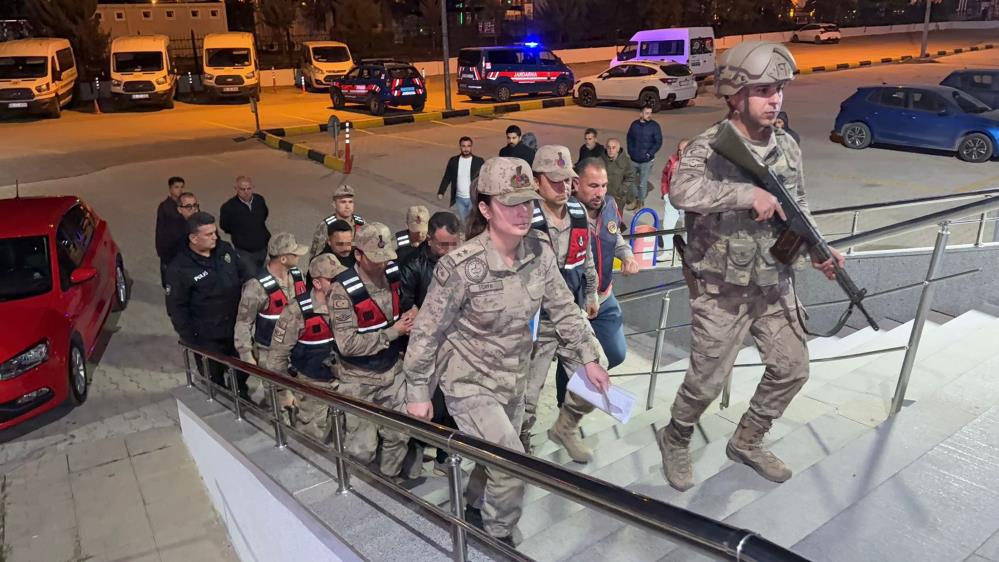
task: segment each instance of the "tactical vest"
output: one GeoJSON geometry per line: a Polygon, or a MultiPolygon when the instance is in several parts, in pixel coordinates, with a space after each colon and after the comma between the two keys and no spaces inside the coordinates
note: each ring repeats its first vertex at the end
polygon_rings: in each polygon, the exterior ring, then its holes
{"type": "MultiPolygon", "coordinates": [[[[269,347],[271,343],[274,329],[281,313],[288,304],[286,297],[275,277],[266,271],[255,279],[263,286],[268,296],[268,302],[265,310],[258,312],[255,320],[254,333],[254,341],[261,346],[269,347]]],[[[304,277],[298,268],[291,268],[288,273],[292,276],[294,293],[296,297],[308,292],[304,277]]]]}
{"type": "Polygon", "coordinates": [[[621,219],[616,202],[613,197],[608,196],[597,219],[596,230],[596,235],[591,237],[592,251],[598,276],[598,292],[602,294],[610,287],[612,281],[615,252],[621,219]]]}
{"type": "MultiPolygon", "coordinates": [[[[365,223],[364,219],[359,215],[353,213],[352,218],[354,222],[355,231],[360,229],[365,223]]],[[[335,214],[325,218],[324,221],[328,226],[337,220],[341,220],[335,214]]]]}
{"type": "Polygon", "coordinates": [[[334,335],[329,324],[322,314],[315,312],[310,292],[296,297],[303,316],[303,327],[299,335],[298,340],[291,352],[290,359],[291,365],[296,372],[315,380],[328,381],[334,378],[329,362],[335,351],[334,335]]]}
{"type": "Polygon", "coordinates": [[[408,230],[404,230],[396,233],[396,237],[397,247],[401,248],[410,245],[410,236],[408,230]]]}
{"type": "MultiPolygon", "coordinates": [[[[777,261],[770,252],[778,234],[777,226],[771,221],[757,222],[749,209],[706,214],[685,213],[685,223],[689,233],[685,261],[695,276],[715,282],[723,282],[739,286],[754,285],[764,287],[776,285],[791,270],[777,261]]],[[[776,149],[770,151],[763,163],[769,167],[780,177],[791,196],[798,196],[802,179],[800,161],[800,151],[781,129],[775,129],[776,149]]],[[[743,171],[717,153],[711,152],[707,158],[704,174],[707,181],[753,184],[753,180],[743,171]]],[[[710,129],[704,136],[712,138],[716,129],[710,129]]]]}
{"type": "MultiPolygon", "coordinates": [[[[390,287],[392,302],[391,318],[388,318],[368,292],[354,268],[350,268],[340,273],[334,280],[343,285],[351,301],[357,322],[357,333],[369,333],[381,331],[393,325],[401,316],[400,303],[401,276],[397,264],[389,261],[385,273],[390,287]]],[[[401,337],[392,342],[388,348],[370,356],[340,356],[343,362],[364,369],[380,373],[392,368],[399,359],[401,353],[406,348],[401,337]]]]}
{"type": "MultiPolygon", "coordinates": [[[[567,203],[570,222],[569,243],[565,263],[559,269],[577,305],[581,308],[585,306],[587,290],[585,275],[582,267],[586,257],[586,249],[589,244],[589,226],[585,210],[581,204],[574,198],[570,197],[567,203]]],[[[548,234],[549,228],[539,200],[535,200],[531,227],[548,234]]]]}

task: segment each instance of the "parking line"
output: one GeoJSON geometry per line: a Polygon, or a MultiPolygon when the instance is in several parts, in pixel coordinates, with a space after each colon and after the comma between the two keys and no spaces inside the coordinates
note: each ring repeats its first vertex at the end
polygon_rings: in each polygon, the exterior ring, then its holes
{"type": "Polygon", "coordinates": [[[402,140],[416,142],[436,146],[452,149],[454,148],[453,144],[447,144],[439,143],[422,139],[406,137],[400,135],[394,134],[384,134],[384,133],[378,136],[393,138],[402,140]]]}
{"type": "Polygon", "coordinates": [[[309,119],[304,118],[289,114],[281,112],[278,112],[279,115],[282,115],[290,118],[297,119],[308,122],[308,123],[313,124],[321,124],[321,122],[309,119]]]}
{"type": "Polygon", "coordinates": [[[249,130],[231,126],[229,125],[212,121],[204,121],[207,123],[215,125],[221,127],[242,132],[253,135],[254,131],[249,130]]]}
{"type": "Polygon", "coordinates": [[[431,120],[431,123],[442,125],[449,127],[455,128],[460,126],[451,124],[442,121],[436,120],[431,120]]]}
{"type": "Polygon", "coordinates": [[[354,132],[362,132],[368,134],[368,135],[377,136],[377,133],[363,129],[364,128],[352,128],[351,130],[354,132]]]}

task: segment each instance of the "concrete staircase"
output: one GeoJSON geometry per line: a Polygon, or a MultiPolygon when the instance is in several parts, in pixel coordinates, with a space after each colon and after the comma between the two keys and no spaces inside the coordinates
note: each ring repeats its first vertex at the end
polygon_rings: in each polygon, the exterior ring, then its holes
{"type": "MultiPolygon", "coordinates": [[[[597,411],[584,420],[582,432],[595,453],[591,464],[578,465],[543,435],[537,436],[536,456],[649,496],[748,529],[814,560],[952,560],[999,561],[999,405],[999,318],[974,310],[955,318],[937,314],[927,324],[902,413],[890,420],[886,417],[903,357],[903,351],[812,364],[809,381],[767,437],[774,451],[796,472],[793,478],[782,486],[763,480],[747,467],[729,462],[723,450],[763,372],[763,367],[741,367],[733,372],[731,407],[722,411],[716,402],[705,414],[692,442],[696,487],[682,494],[665,485],[654,432],[669,420],[669,407],[683,375],[661,375],[652,410],[637,412],[626,426],[597,411]]],[[[518,549],[537,560],[609,561],[699,560],[703,557],[657,536],[625,526],[617,520],[534,487],[528,487],[520,529],[525,539],[518,549]]],[[[906,345],[912,322],[878,332],[865,328],[841,338],[818,338],[809,343],[811,358],[829,357],[906,345]]],[[[428,479],[413,491],[441,506],[448,502],[441,479],[428,479]]],[[[614,381],[644,398],[648,377],[632,377],[614,381]]],[[[742,349],[736,364],[760,361],[756,348],[742,349]]],[[[634,372],[649,369],[634,358],[617,371],[634,372]]],[[[685,368],[685,359],[666,368],[685,368]]]]}

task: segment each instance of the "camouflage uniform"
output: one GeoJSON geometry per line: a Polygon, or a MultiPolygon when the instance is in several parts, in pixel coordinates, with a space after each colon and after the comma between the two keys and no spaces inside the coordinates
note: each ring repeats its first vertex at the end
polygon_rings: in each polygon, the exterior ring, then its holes
{"type": "MultiPolygon", "coordinates": [[[[358,364],[365,358],[396,349],[403,350],[397,344],[401,334],[391,325],[377,331],[359,332],[359,321],[347,289],[342,281],[333,284],[329,298],[333,329],[341,360],[338,373],[340,392],[386,408],[404,412],[405,379],[402,372],[401,356],[397,352],[391,366],[384,370],[370,369],[358,364]]],[[[409,438],[403,434],[380,427],[351,415],[346,415],[346,449],[353,456],[363,462],[373,462],[381,440],[380,470],[384,476],[394,477],[399,474],[407,449],[409,438]]],[[[367,223],[357,234],[354,245],[373,261],[388,261],[395,258],[394,237],[386,226],[380,223],[367,223]]],[[[366,278],[359,265],[355,270],[361,283],[389,324],[393,323],[393,291],[384,277],[378,283],[366,278]]]]}
{"type": "MultiPolygon", "coordinates": [[[[519,432],[532,343],[531,324],[543,308],[547,312],[560,338],[569,348],[577,350],[579,361],[586,363],[599,359],[599,345],[579,313],[579,309],[562,278],[546,235],[532,229],[524,238],[511,265],[507,265],[486,231],[441,259],[411,335],[405,362],[407,378],[407,402],[429,402],[438,378],[448,408],[461,431],[522,453],[519,432]]],[[[484,499],[479,497],[476,482],[470,482],[465,499],[474,505],[481,499],[484,529],[497,539],[510,537],[522,512],[524,482],[499,470],[476,468],[472,480],[486,479],[484,499]]],[[[479,193],[488,194],[507,206],[536,200],[529,164],[517,158],[492,158],[482,166],[478,184],[479,193]]]]}
{"type": "MultiPolygon", "coordinates": [[[[317,225],[309,250],[310,259],[319,255],[328,241],[328,228],[330,224],[336,220],[342,220],[348,223],[353,227],[358,228],[365,223],[362,217],[356,214],[347,219],[340,218],[335,213],[327,217],[317,225]]],[[[335,206],[335,202],[338,198],[345,197],[355,197],[355,190],[350,186],[345,184],[338,187],[334,192],[332,198],[335,206]]]]}

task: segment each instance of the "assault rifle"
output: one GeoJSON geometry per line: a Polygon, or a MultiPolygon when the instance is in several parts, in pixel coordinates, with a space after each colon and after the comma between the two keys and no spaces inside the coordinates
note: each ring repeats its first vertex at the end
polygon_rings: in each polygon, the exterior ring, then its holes
{"type": "Polygon", "coordinates": [[[776,243],[770,250],[772,255],[783,264],[790,266],[795,262],[804,246],[820,263],[832,259],[835,269],[835,279],[849,299],[849,305],[830,335],[839,331],[845,324],[854,308],[860,310],[873,330],[879,330],[879,326],[862,304],[868,290],[858,288],[849,275],[835,260],[828,244],[802,210],[794,196],[786,190],[780,178],[767,166],[760,163],[754,156],[730,123],[724,121],[710,147],[716,152],[750,175],[756,184],[776,197],[788,220],[784,220],[776,213],[771,220],[776,222],[781,230],[776,243]]]}

